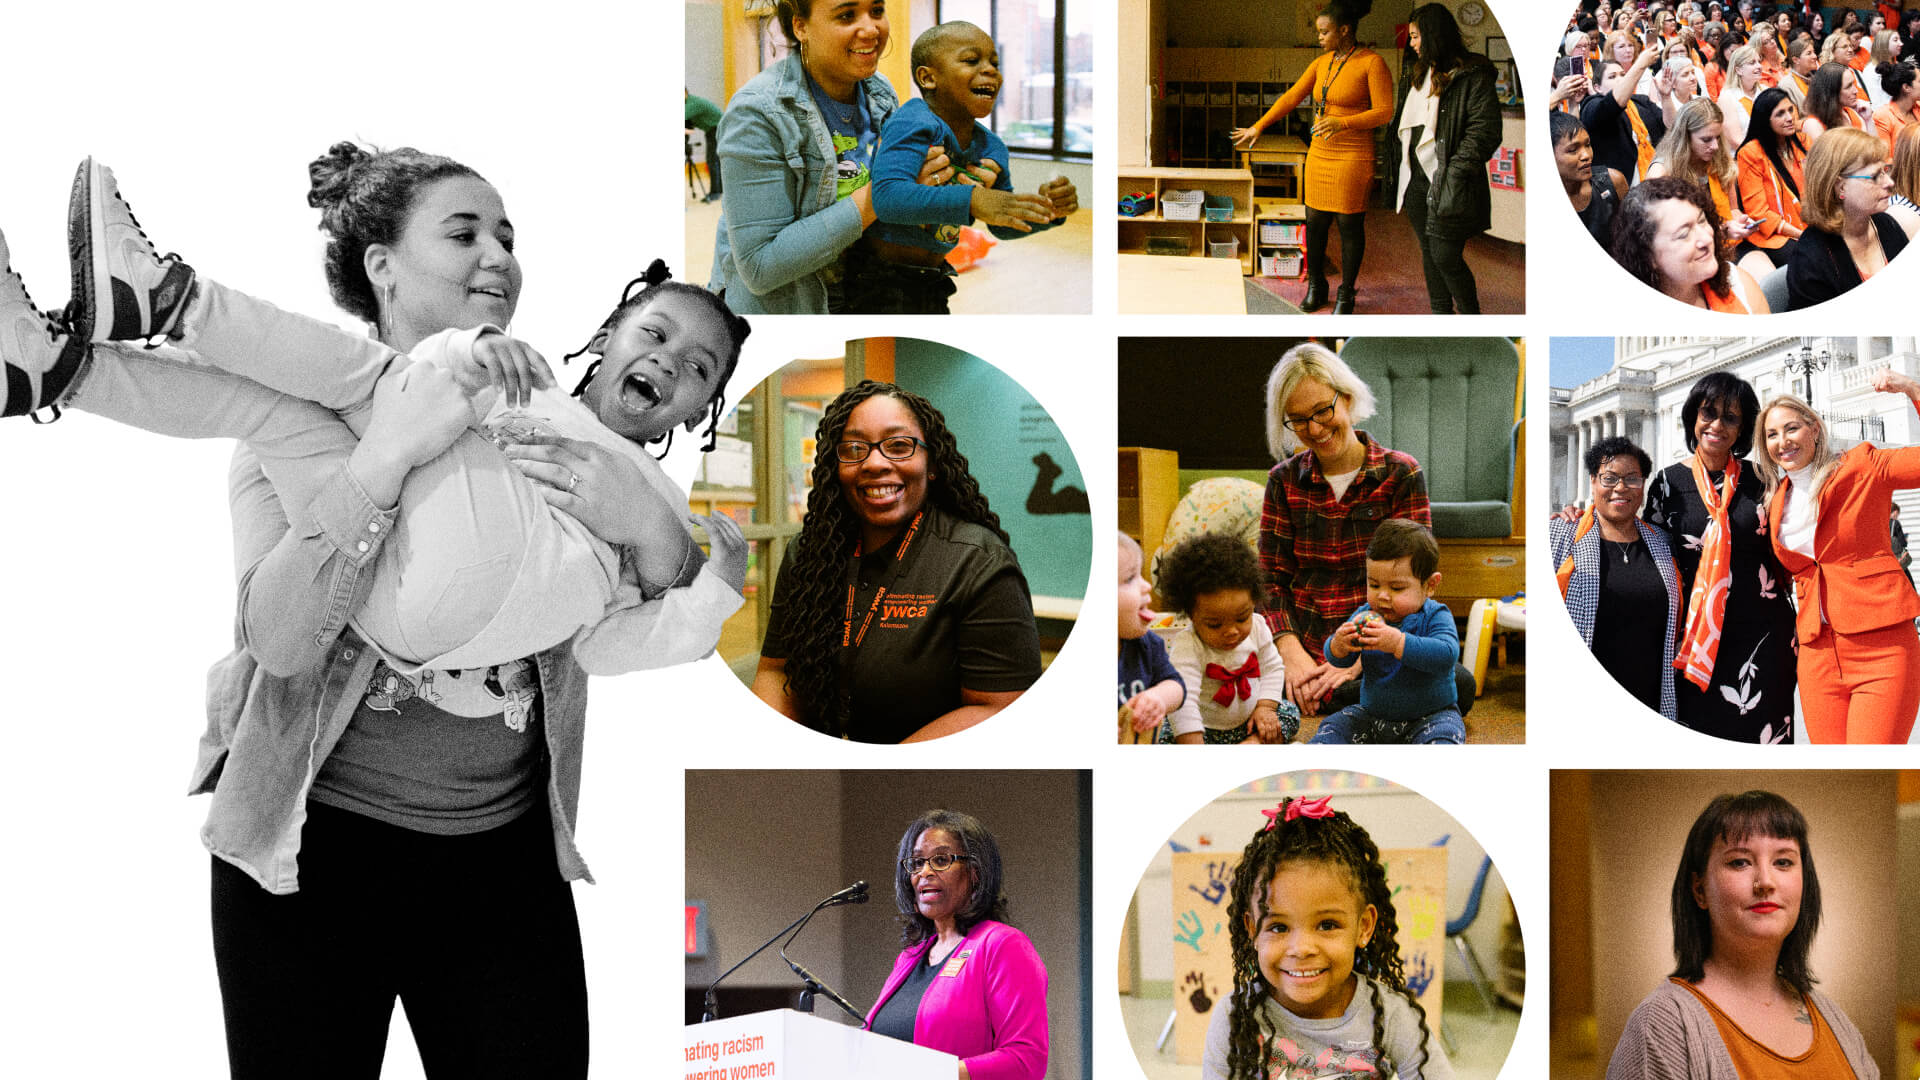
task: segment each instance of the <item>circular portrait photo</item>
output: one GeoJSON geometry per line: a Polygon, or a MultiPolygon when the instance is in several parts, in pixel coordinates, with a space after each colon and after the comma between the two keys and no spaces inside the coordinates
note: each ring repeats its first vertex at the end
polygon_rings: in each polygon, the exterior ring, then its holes
{"type": "Polygon", "coordinates": [[[1408,1080],[1490,1079],[1500,1072],[1518,1028],[1527,967],[1519,921],[1499,873],[1474,838],[1447,812],[1408,788],[1362,773],[1320,770],[1279,774],[1241,785],[1201,808],[1167,839],[1141,876],[1123,925],[1120,956],[1121,1008],[1131,1045],[1148,1080],[1289,1080],[1399,1077],[1408,1080]]]}
{"type": "Polygon", "coordinates": [[[1582,643],[1619,686],[1648,708],[1694,731],[1745,743],[1908,743],[1920,711],[1920,599],[1912,575],[1901,506],[1920,512],[1920,363],[1913,337],[1552,339],[1553,511],[1546,525],[1562,603],[1582,643]]]}
{"type": "Polygon", "coordinates": [[[1890,26],[1886,6],[1856,10],[1753,0],[1640,4],[1582,0],[1569,18],[1553,68],[1550,120],[1554,159],[1568,200],[1590,234],[1628,274],[1680,303],[1720,312],[1758,314],[1805,309],[1847,292],[1885,270],[1920,226],[1920,128],[1920,72],[1910,34],[1920,33],[1920,16],[1890,26]]]}
{"type": "Polygon", "coordinates": [[[913,338],[870,338],[848,342],[842,355],[793,361],[751,391],[722,423],[716,448],[692,487],[696,507],[740,522],[753,548],[745,604],[723,628],[719,650],[739,679],[778,714],[832,737],[879,743],[921,741],[966,730],[1016,702],[1041,675],[1074,625],[1087,587],[1091,544],[1089,503],[1076,458],[1046,409],[1001,370],[951,346],[913,338]]]}
{"type": "Polygon", "coordinates": [[[1604,1075],[1610,1080],[1706,1080],[1737,1075],[1839,1080],[1911,1075],[1912,1032],[1897,1027],[1898,1001],[1911,1002],[1914,927],[1901,900],[1913,883],[1888,869],[1920,842],[1915,816],[1920,780],[1914,773],[1807,770],[1761,772],[1556,770],[1551,774],[1552,1030],[1553,1076],[1604,1075]]]}

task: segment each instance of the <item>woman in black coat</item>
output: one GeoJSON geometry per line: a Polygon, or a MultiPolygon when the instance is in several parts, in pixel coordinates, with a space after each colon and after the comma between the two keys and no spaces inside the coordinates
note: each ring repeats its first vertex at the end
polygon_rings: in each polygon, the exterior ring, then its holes
{"type": "Polygon", "coordinates": [[[1502,132],[1501,108],[1494,89],[1496,71],[1487,57],[1467,52],[1453,16],[1442,4],[1428,3],[1412,12],[1408,45],[1417,55],[1396,127],[1400,136],[1402,206],[1418,238],[1432,312],[1478,314],[1480,310],[1473,274],[1463,255],[1467,240],[1491,227],[1490,196],[1486,165],[1499,146],[1502,132]]]}

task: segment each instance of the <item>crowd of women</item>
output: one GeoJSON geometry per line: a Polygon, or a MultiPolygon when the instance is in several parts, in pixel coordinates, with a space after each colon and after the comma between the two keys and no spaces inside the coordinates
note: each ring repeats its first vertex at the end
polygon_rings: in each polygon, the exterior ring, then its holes
{"type": "MultiPolygon", "coordinates": [[[[1782,394],[1761,405],[1749,383],[1718,371],[1694,384],[1680,414],[1689,457],[1656,472],[1647,452],[1622,436],[1600,440],[1582,462],[1591,479],[1591,501],[1584,511],[1563,510],[1550,521],[1551,556],[1566,605],[1585,644],[1618,682],[1643,703],[1689,728],[1734,741],[1792,742],[1796,688],[1807,739],[1820,743],[1905,743],[1920,711],[1920,600],[1893,549],[1890,521],[1894,491],[1920,486],[1920,447],[1878,448],[1867,442],[1837,454],[1820,415],[1800,398],[1782,394]]],[[[1903,394],[1920,409],[1920,381],[1883,368],[1871,377],[1875,391],[1903,394]]]]}
{"type": "Polygon", "coordinates": [[[1801,309],[1840,295],[1884,270],[1920,225],[1920,11],[1843,10],[1830,33],[1820,11],[1752,2],[1652,4],[1583,0],[1568,26],[1555,66],[1550,121],[1556,164],[1565,192],[1588,230],[1634,278],[1686,304],[1735,314],[1801,309]]]}

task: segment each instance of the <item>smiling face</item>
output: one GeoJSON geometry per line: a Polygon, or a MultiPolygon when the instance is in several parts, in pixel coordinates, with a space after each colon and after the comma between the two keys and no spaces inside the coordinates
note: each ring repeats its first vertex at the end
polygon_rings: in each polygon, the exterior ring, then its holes
{"type": "Polygon", "coordinates": [[[1337,461],[1350,451],[1355,442],[1346,398],[1318,379],[1307,378],[1300,381],[1283,404],[1284,419],[1296,438],[1323,463],[1337,461]]]}
{"type": "Polygon", "coordinates": [[[1244,589],[1231,588],[1198,594],[1194,599],[1191,621],[1196,636],[1208,647],[1220,651],[1232,651],[1251,634],[1255,610],[1254,598],[1244,589]]]}
{"type": "Polygon", "coordinates": [[[1743,420],[1737,404],[1725,401],[1702,401],[1696,414],[1693,433],[1697,449],[1703,457],[1717,464],[1723,464],[1739,437],[1743,420]]]}
{"type": "Polygon", "coordinates": [[[521,287],[521,268],[513,253],[514,233],[496,189],[474,176],[450,176],[431,182],[417,192],[399,239],[392,245],[369,245],[365,259],[367,272],[377,294],[392,299],[383,306],[381,322],[393,340],[386,343],[403,350],[444,329],[469,329],[486,323],[505,327],[513,317],[521,287]]]}
{"type": "Polygon", "coordinates": [[[1790,471],[1799,469],[1811,462],[1819,439],[1818,424],[1795,409],[1784,406],[1776,406],[1765,413],[1761,430],[1763,450],[1770,461],[1782,469],[1790,471]]]}
{"type": "Polygon", "coordinates": [[[881,54],[889,40],[890,31],[884,0],[814,0],[807,16],[793,19],[794,33],[799,42],[805,68],[829,93],[844,94],[855,84],[875,74],[881,54]]]}
{"type": "Polygon", "coordinates": [[[1631,455],[1618,455],[1603,460],[1598,471],[1592,478],[1592,496],[1595,515],[1619,530],[1631,534],[1637,531],[1631,522],[1640,512],[1645,486],[1645,475],[1637,459],[1631,455]]]}
{"type": "Polygon", "coordinates": [[[1657,285],[1662,288],[1683,289],[1695,286],[1715,276],[1718,264],[1714,231],[1704,212],[1688,200],[1665,199],[1654,203],[1648,211],[1654,222],[1653,261],[1657,285]]]}
{"type": "Polygon", "coordinates": [[[1590,177],[1592,157],[1591,139],[1585,128],[1581,127],[1574,130],[1573,134],[1554,145],[1556,168],[1563,182],[1577,183],[1590,177]]]}
{"type": "Polygon", "coordinates": [[[1150,609],[1151,585],[1144,579],[1139,548],[1132,543],[1119,543],[1118,548],[1118,637],[1123,640],[1131,640],[1143,637],[1156,614],[1150,609]]]}
{"type": "Polygon", "coordinates": [[[626,439],[645,443],[663,436],[682,423],[695,427],[721,383],[732,346],[728,331],[718,312],[695,296],[669,291],[627,315],[599,344],[602,360],[582,398],[604,425],[626,439]]]}
{"type": "Polygon", "coordinates": [[[915,69],[915,79],[937,111],[946,108],[958,109],[976,119],[983,119],[992,112],[1001,84],[998,53],[990,36],[975,26],[954,28],[936,51],[932,63],[915,69]]]}
{"type": "Polygon", "coordinates": [[[1735,68],[1735,74],[1742,87],[1751,90],[1758,80],[1761,70],[1761,62],[1757,59],[1751,59],[1735,68]]]}
{"type": "Polygon", "coordinates": [[[862,402],[851,411],[839,443],[854,441],[875,444],[861,463],[838,463],[838,478],[844,500],[862,524],[866,549],[871,551],[904,528],[922,508],[926,500],[931,471],[927,447],[916,446],[911,456],[903,460],[888,459],[877,444],[892,437],[906,436],[925,441],[927,436],[903,401],[879,394],[862,402]]]}
{"type": "MultiPolygon", "coordinates": [[[[960,859],[945,871],[937,871],[927,864],[911,881],[918,912],[944,931],[952,929],[958,913],[965,910],[971,898],[975,876],[972,863],[960,859]]],[[[946,829],[934,828],[925,831],[917,838],[913,847],[913,857],[928,859],[940,854],[963,855],[965,850],[958,837],[946,829]]]]}
{"type": "Polygon", "coordinates": [[[1798,843],[1791,839],[1755,835],[1736,840],[1718,839],[1710,850],[1704,872],[1694,875],[1692,887],[1695,902],[1708,912],[1715,953],[1740,944],[1780,945],[1798,922],[1802,892],[1802,858],[1798,843]]]}
{"type": "Polygon", "coordinates": [[[1373,905],[1362,905],[1352,880],[1342,868],[1325,862],[1295,860],[1280,865],[1259,901],[1257,910],[1246,915],[1261,975],[1280,1004],[1295,1015],[1311,1019],[1329,1019],[1341,1016],[1351,1001],[1356,984],[1353,973],[1355,955],[1371,938],[1378,915],[1373,905]]]}

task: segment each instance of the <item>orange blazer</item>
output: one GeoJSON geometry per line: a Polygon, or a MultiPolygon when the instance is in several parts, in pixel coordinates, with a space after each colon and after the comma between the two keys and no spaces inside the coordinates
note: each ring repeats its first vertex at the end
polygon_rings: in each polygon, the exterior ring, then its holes
{"type": "Polygon", "coordinates": [[[1791,147],[1783,148],[1788,156],[1794,187],[1789,187],[1774,168],[1758,141],[1748,140],[1737,153],[1739,195],[1742,210],[1760,221],[1748,238],[1755,246],[1767,249],[1778,249],[1790,237],[1780,229],[1785,225],[1797,230],[1805,229],[1801,200],[1794,190],[1804,185],[1800,159],[1792,155],[1791,147]]]}
{"type": "Polygon", "coordinates": [[[1837,633],[1858,634],[1920,617],[1920,600],[1891,549],[1889,517],[1893,491],[1920,486],[1920,447],[1882,449],[1863,443],[1842,455],[1818,498],[1813,560],[1780,544],[1780,524],[1788,498],[1785,485],[1770,497],[1769,522],[1775,553],[1793,577],[1797,608],[1796,638],[1802,645],[1811,644],[1821,632],[1821,614],[1837,633]]]}

